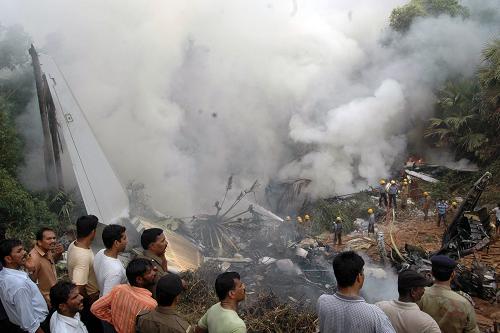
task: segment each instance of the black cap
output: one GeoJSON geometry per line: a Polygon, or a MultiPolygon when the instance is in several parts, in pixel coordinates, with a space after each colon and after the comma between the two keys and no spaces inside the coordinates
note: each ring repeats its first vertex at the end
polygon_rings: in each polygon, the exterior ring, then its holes
{"type": "Polygon", "coordinates": [[[432,268],[433,270],[438,271],[452,271],[457,265],[456,261],[444,255],[436,255],[431,258],[432,268]]]}
{"type": "Polygon", "coordinates": [[[400,273],[398,277],[398,288],[404,289],[408,289],[416,287],[427,287],[432,285],[432,281],[431,281],[421,274],[415,271],[411,270],[405,270],[400,273]]]}
{"type": "Polygon", "coordinates": [[[156,293],[157,295],[161,293],[167,294],[175,296],[179,295],[184,289],[183,287],[181,278],[177,275],[172,273],[168,273],[159,279],[156,288],[156,293]]]}

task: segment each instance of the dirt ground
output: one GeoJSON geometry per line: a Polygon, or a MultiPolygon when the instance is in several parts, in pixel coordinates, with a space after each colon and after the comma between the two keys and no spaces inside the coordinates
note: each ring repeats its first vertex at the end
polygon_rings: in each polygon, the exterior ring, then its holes
{"type": "MultiPolygon", "coordinates": [[[[399,249],[404,248],[405,243],[420,246],[430,252],[438,250],[441,244],[441,240],[445,227],[436,227],[435,218],[431,217],[426,222],[415,209],[412,213],[406,212],[398,212],[395,222],[392,227],[392,233],[396,244],[399,249]]],[[[487,301],[474,297],[477,320],[481,330],[485,332],[493,327],[494,317],[498,323],[500,320],[500,304],[491,304],[487,301]]],[[[490,243],[489,249],[484,249],[476,253],[476,257],[481,261],[485,262],[496,269],[497,277],[497,283],[499,283],[500,269],[500,237],[490,243]]],[[[386,234],[386,242],[388,251],[390,241],[388,236],[391,224],[386,221],[376,226],[386,234]]],[[[365,252],[375,260],[379,260],[379,255],[376,246],[372,246],[365,252]]],[[[474,257],[471,255],[459,261],[469,267],[470,267],[474,257]]],[[[344,244],[352,238],[347,236],[345,239],[344,244]]]]}

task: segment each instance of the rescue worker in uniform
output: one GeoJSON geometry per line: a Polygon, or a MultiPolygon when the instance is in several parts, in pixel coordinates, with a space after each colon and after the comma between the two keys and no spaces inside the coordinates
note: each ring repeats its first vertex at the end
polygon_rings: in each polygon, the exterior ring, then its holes
{"type": "Polygon", "coordinates": [[[382,203],[384,208],[388,206],[387,192],[386,187],[386,183],[384,179],[381,179],[379,183],[380,184],[377,189],[379,193],[379,207],[382,207],[382,203]]]}
{"type": "Polygon", "coordinates": [[[426,289],[422,298],[419,304],[421,310],[430,315],[438,324],[442,332],[451,333],[480,333],[477,325],[475,312],[473,307],[469,300],[450,289],[450,284],[455,275],[454,270],[457,264],[453,259],[443,255],[436,255],[431,258],[432,268],[432,274],[435,280],[434,285],[426,289]]]}
{"type": "Polygon", "coordinates": [[[409,188],[408,183],[406,179],[404,179],[401,189],[401,208],[404,209],[406,208],[409,194],[409,188]]]}
{"type": "Polygon", "coordinates": [[[398,191],[398,187],[395,181],[391,179],[391,183],[388,190],[389,200],[389,208],[392,208],[397,209],[396,198],[398,191]]]}
{"type": "Polygon", "coordinates": [[[447,225],[451,224],[452,221],[456,214],[458,209],[458,205],[457,202],[453,201],[451,204],[451,205],[448,210],[447,217],[447,225]]]}
{"type": "Polygon", "coordinates": [[[310,234],[312,230],[312,222],[309,215],[307,214],[305,214],[304,217],[304,222],[306,233],[308,233],[310,234]]]}
{"type": "Polygon", "coordinates": [[[340,216],[339,215],[336,219],[336,221],[334,224],[334,245],[339,244],[337,245],[341,245],[342,226],[342,222],[343,222],[340,216]]]}
{"type": "Polygon", "coordinates": [[[375,234],[374,229],[375,220],[375,216],[374,212],[372,208],[369,208],[367,212],[368,212],[369,216],[368,221],[368,234],[375,234]]]}
{"type": "Polygon", "coordinates": [[[424,192],[423,194],[424,200],[422,210],[423,208],[424,216],[424,220],[425,222],[428,218],[428,215],[431,204],[431,198],[428,192],[424,192]]]}

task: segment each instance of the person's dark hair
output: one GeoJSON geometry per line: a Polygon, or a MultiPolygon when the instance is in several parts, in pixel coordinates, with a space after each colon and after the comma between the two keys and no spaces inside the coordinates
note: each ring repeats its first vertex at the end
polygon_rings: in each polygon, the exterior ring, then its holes
{"type": "Polygon", "coordinates": [[[159,228],[150,228],[152,229],[148,229],[144,230],[141,236],[141,244],[143,248],[143,249],[147,250],[150,244],[155,242],[157,237],[160,236],[163,232],[163,230],[159,228]]]}
{"type": "Polygon", "coordinates": [[[83,238],[89,236],[97,227],[98,222],[98,218],[96,216],[92,215],[83,215],[77,219],[76,226],[77,238],[83,238]]]}
{"type": "Polygon", "coordinates": [[[400,297],[405,297],[409,296],[412,288],[399,288],[398,286],[398,293],[400,297]]]}
{"type": "Polygon", "coordinates": [[[183,289],[182,282],[181,278],[175,274],[171,273],[162,277],[158,282],[156,288],[156,299],[159,306],[171,306],[177,296],[181,293],[183,289]]]}
{"type": "Polygon", "coordinates": [[[339,254],[334,258],[332,264],[338,287],[344,288],[351,286],[355,283],[357,277],[363,270],[364,262],[363,258],[353,251],[347,251],[339,254]]]}
{"type": "Polygon", "coordinates": [[[44,232],[49,231],[56,232],[52,229],[47,227],[42,227],[37,231],[35,236],[37,241],[40,240],[40,241],[43,240],[43,236],[44,232]]]}
{"type": "Polygon", "coordinates": [[[215,283],[215,288],[217,296],[220,301],[224,300],[227,296],[229,292],[235,288],[235,284],[234,279],[236,279],[240,280],[240,275],[236,272],[225,272],[217,276],[215,283]]]}
{"type": "Polygon", "coordinates": [[[67,302],[69,297],[70,292],[77,286],[71,282],[65,281],[58,281],[50,290],[50,300],[52,308],[57,311],[59,310],[59,306],[67,302]]]}
{"type": "Polygon", "coordinates": [[[450,278],[453,272],[453,270],[452,269],[446,270],[448,269],[438,270],[432,269],[432,274],[437,281],[448,281],[450,278]]]}
{"type": "Polygon", "coordinates": [[[146,259],[142,258],[136,258],[129,262],[126,269],[126,275],[130,285],[135,286],[137,285],[136,279],[139,277],[143,276],[148,270],[148,269],[152,269],[153,267],[150,261],[146,259]]]}
{"type": "Polygon", "coordinates": [[[122,237],[122,235],[125,231],[127,229],[123,226],[115,224],[111,224],[106,226],[103,230],[102,235],[102,239],[105,246],[108,249],[112,248],[114,241],[120,241],[122,237]]]}
{"type": "Polygon", "coordinates": [[[10,255],[12,251],[13,248],[17,246],[22,245],[22,241],[15,239],[5,239],[1,241],[0,242],[0,260],[3,265],[7,264],[5,263],[5,257],[10,255]]]}

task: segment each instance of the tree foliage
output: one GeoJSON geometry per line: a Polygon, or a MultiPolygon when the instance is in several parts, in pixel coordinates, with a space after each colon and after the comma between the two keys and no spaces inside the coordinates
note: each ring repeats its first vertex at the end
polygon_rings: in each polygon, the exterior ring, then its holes
{"type": "Polygon", "coordinates": [[[395,8],[391,13],[390,18],[390,25],[393,30],[403,33],[408,30],[415,19],[419,17],[433,16],[437,16],[445,14],[453,17],[458,16],[467,17],[469,13],[468,9],[460,4],[457,0],[410,0],[410,2],[403,6],[395,8]]]}
{"type": "Polygon", "coordinates": [[[489,162],[496,158],[500,152],[500,142],[498,135],[500,128],[500,107],[499,103],[500,89],[499,75],[500,71],[500,42],[496,40],[486,47],[483,52],[484,62],[478,72],[477,76],[469,79],[462,78],[449,80],[439,92],[436,113],[436,117],[430,119],[424,135],[431,140],[432,144],[438,147],[446,147],[455,151],[457,157],[466,157],[481,163],[489,162]]]}
{"type": "MultiPolygon", "coordinates": [[[[58,223],[58,216],[51,212],[45,199],[29,192],[17,179],[17,171],[23,159],[23,143],[16,129],[14,119],[23,112],[34,96],[34,87],[32,71],[27,51],[29,44],[29,38],[20,27],[5,28],[0,26],[0,69],[2,73],[0,80],[0,239],[4,238],[6,233],[10,237],[14,237],[25,240],[33,239],[35,230],[42,226],[50,226],[55,227],[58,223]]],[[[63,214],[67,215],[67,209],[72,207],[65,205],[63,214]]]]}

